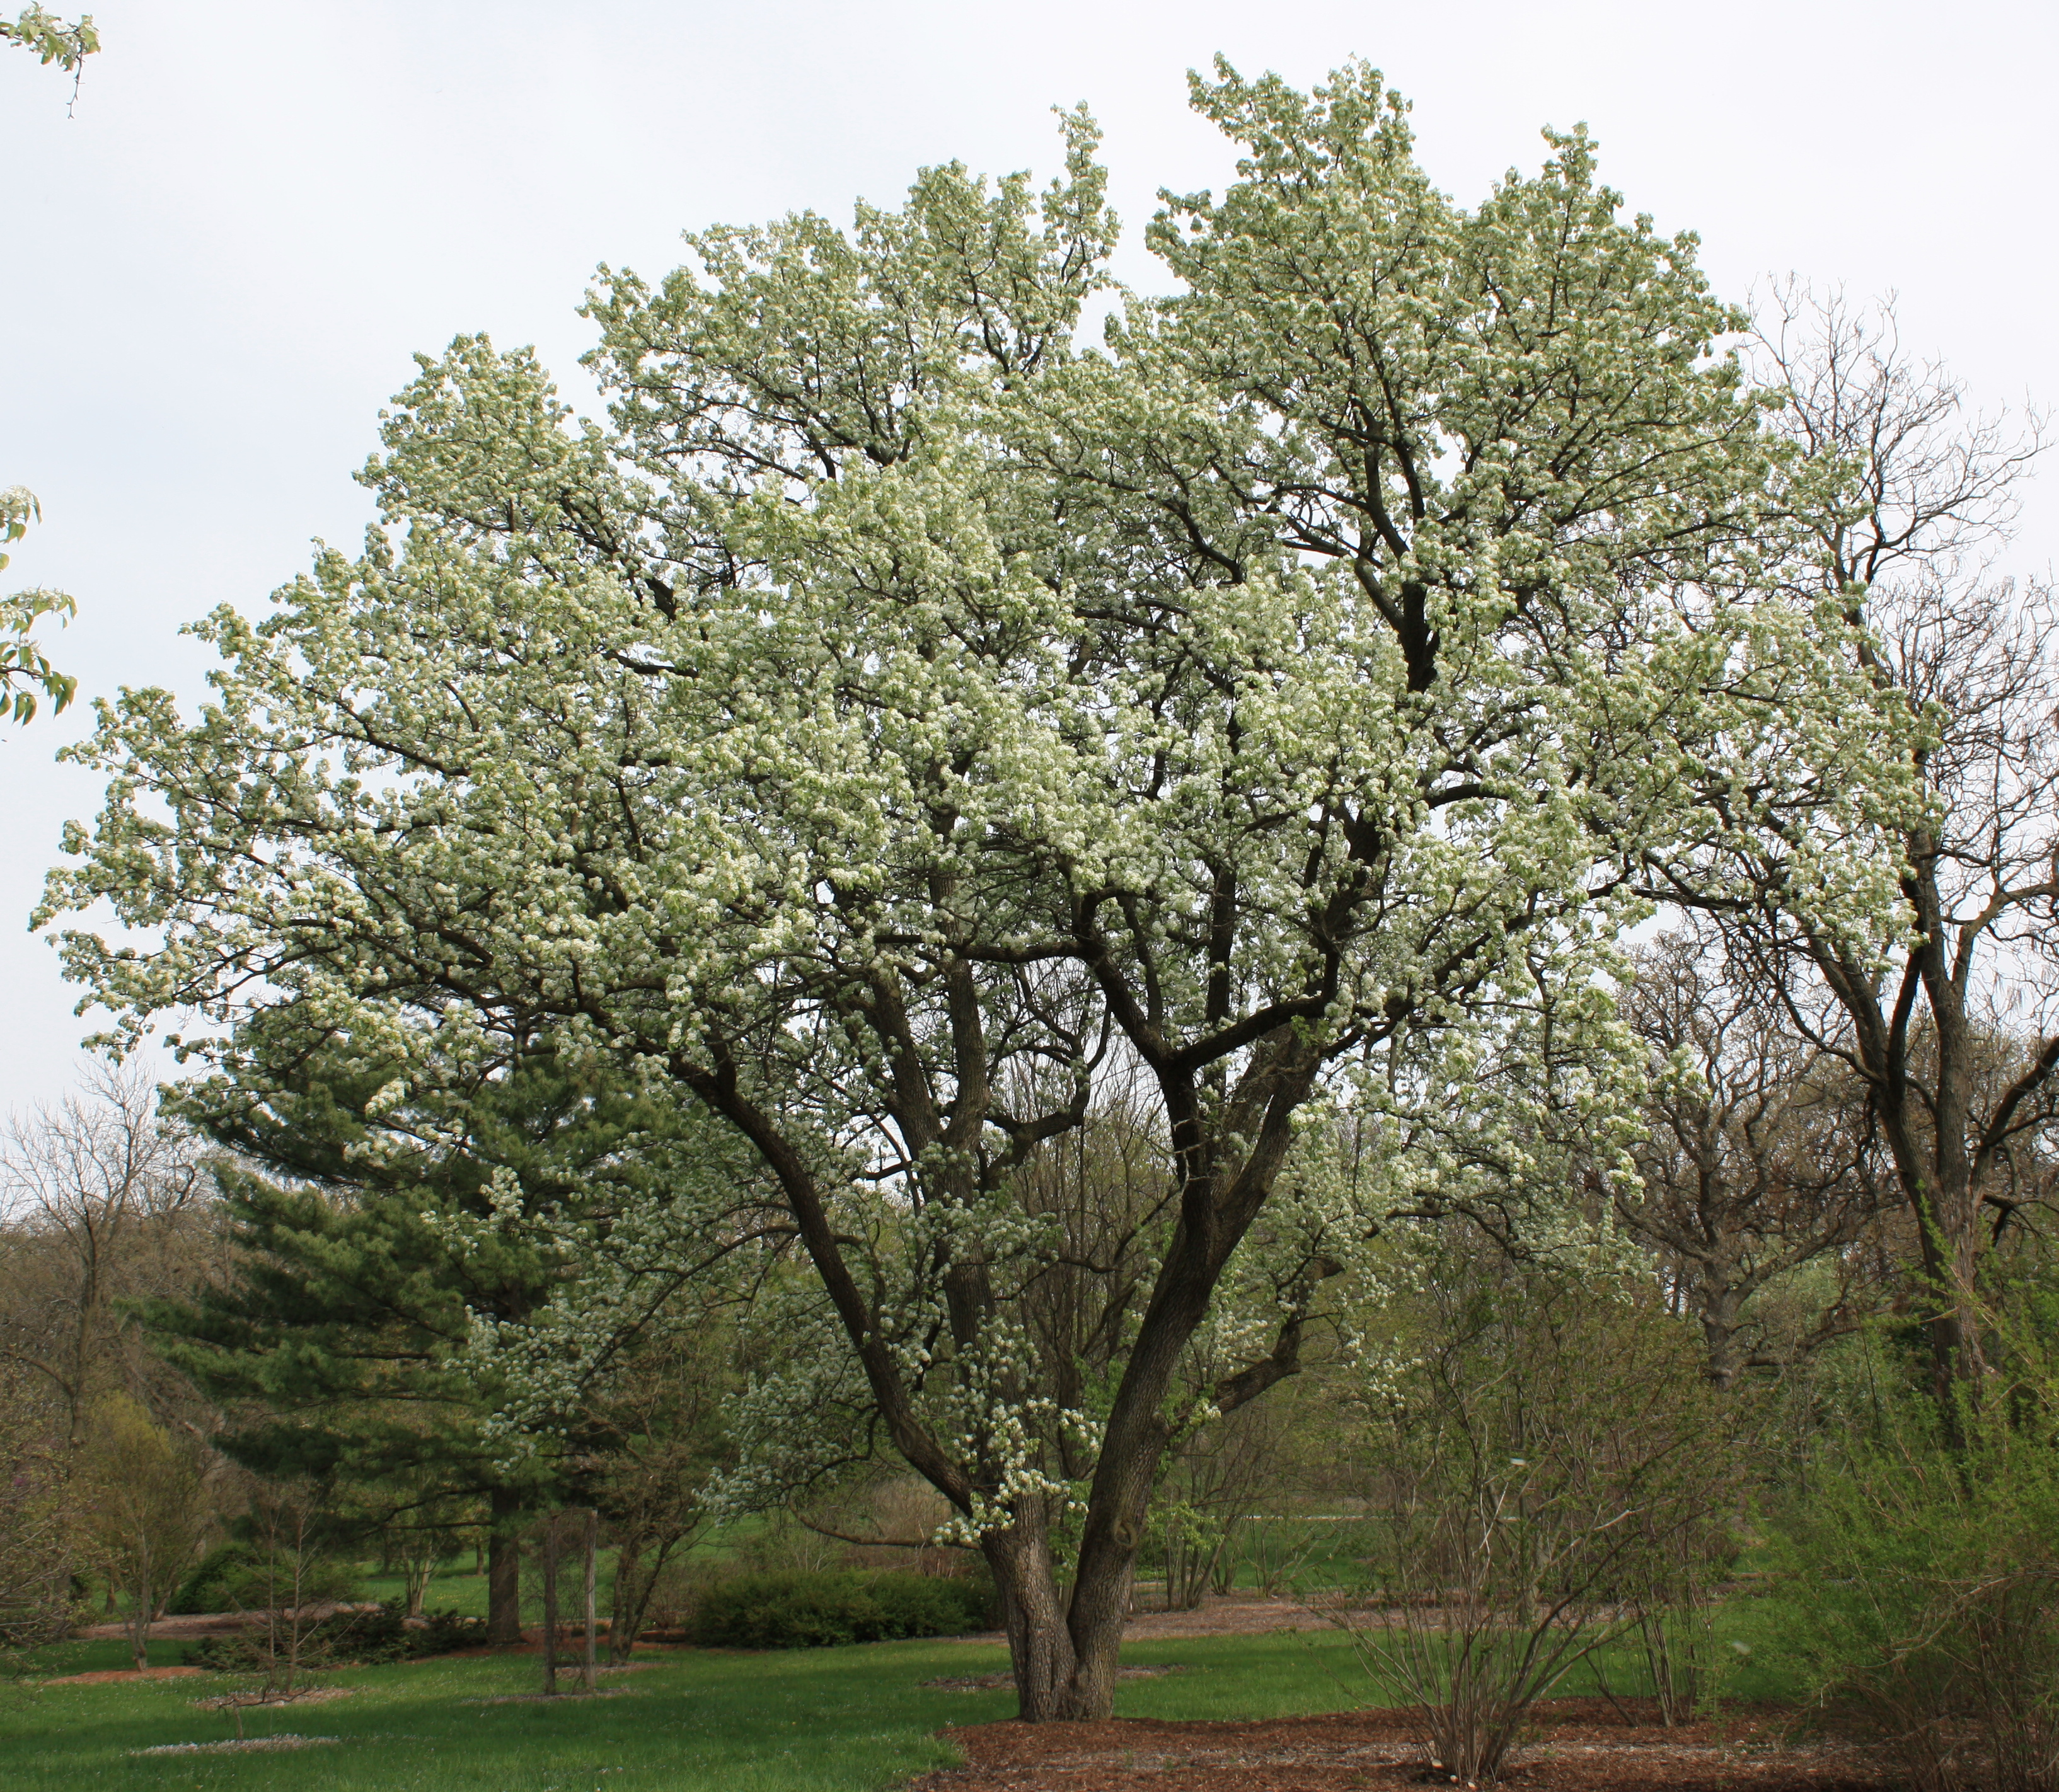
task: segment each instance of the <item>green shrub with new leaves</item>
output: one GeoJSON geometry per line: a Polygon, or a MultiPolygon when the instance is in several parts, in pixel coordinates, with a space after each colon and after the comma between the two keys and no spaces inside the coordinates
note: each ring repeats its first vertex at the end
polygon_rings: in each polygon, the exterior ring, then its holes
{"type": "Polygon", "coordinates": [[[2004,1792],[2055,1792],[2059,1784],[2059,1418],[2051,1297],[2016,1295],[1995,1320],[1993,1372],[1976,1399],[1968,1392],[1949,1426],[1930,1391],[1895,1383],[1892,1354],[1875,1343],[1871,1424],[1846,1431],[1778,1524],[1772,1540],[1771,1652],[1800,1676],[1828,1724],[1890,1749],[1918,1792],[1983,1783],[2004,1792]]]}

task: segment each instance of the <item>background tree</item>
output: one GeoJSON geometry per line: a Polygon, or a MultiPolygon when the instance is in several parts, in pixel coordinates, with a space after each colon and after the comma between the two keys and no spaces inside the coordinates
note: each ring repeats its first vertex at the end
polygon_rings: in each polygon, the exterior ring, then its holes
{"type": "Polygon", "coordinates": [[[494,1357],[470,1349],[480,1329],[523,1327],[568,1274],[565,1245],[540,1217],[568,1207],[583,1225],[604,1228],[645,1179],[675,1194],[685,1183],[677,1115],[590,1080],[568,1079],[546,1056],[535,1054],[514,1073],[428,1105],[393,1098],[391,1066],[288,1015],[270,1030],[253,1029],[226,1076],[186,1090],[181,1109],[239,1158],[220,1173],[223,1222],[237,1257],[221,1283],[151,1307],[148,1319],[162,1353],[230,1415],[218,1447],[261,1475],[340,1484],[364,1524],[407,1532],[451,1522],[459,1509],[483,1503],[489,1516],[489,1639],[519,1641],[519,1527],[523,1515],[564,1469],[572,1412],[612,1340],[586,1326],[558,1367],[556,1404],[531,1408],[533,1449],[495,1429],[503,1395],[494,1357]]]}
{"type": "Polygon", "coordinates": [[[703,1309],[672,1313],[623,1353],[623,1360],[594,1388],[593,1424],[574,1440],[577,1491],[600,1511],[615,1551],[607,1631],[608,1659],[617,1666],[627,1661],[667,1567],[683,1556],[718,1517],[709,1483],[726,1459],[723,1417],[739,1381],[735,1328],[703,1309]]]}
{"type": "Polygon", "coordinates": [[[76,1554],[66,1495],[73,1465],[54,1388],[46,1380],[11,1363],[0,1366],[0,1651],[12,1655],[63,1637],[70,1626],[76,1554]]]}
{"type": "Polygon", "coordinates": [[[220,1260],[213,1217],[213,1181],[191,1133],[158,1115],[156,1091],[134,1070],[96,1067],[78,1093],[9,1124],[0,1145],[0,1356],[17,1369],[40,1379],[55,1397],[56,1444],[74,1448],[82,1441],[94,1402],[104,1393],[121,1392],[189,1428],[203,1422],[178,1378],[167,1376],[145,1341],[131,1304],[197,1288],[214,1274],[220,1260]]]}
{"type": "Polygon", "coordinates": [[[1778,997],[1754,977],[1751,966],[1726,961],[1715,930],[1694,922],[1639,952],[1624,1020],[1651,1053],[1650,1133],[1637,1149],[1639,1181],[1616,1193],[1615,1210],[1624,1227],[1655,1252],[1683,1306],[1702,1325],[1711,1379],[1726,1387],[1744,1369],[1782,1367],[1864,1316],[1853,1284],[1862,1268],[1846,1256],[1868,1234],[1886,1200],[1891,1168],[1884,1162],[1862,1085],[1852,1077],[1844,1059],[1796,1033],[1778,997]],[[1826,1267],[1826,1284],[1788,1316],[1768,1312],[1766,1296],[1816,1263],[1826,1267]]]}
{"type": "MultiPolygon", "coordinates": [[[[357,561],[329,554],[261,627],[223,611],[202,631],[226,656],[215,703],[189,727],[162,692],[126,693],[82,757],[119,773],[46,913],[103,900],[164,943],[125,953],[74,933],[67,964],[133,1030],[167,1006],[246,1026],[279,990],[386,1069],[370,1100],[422,1102],[505,1075],[532,1045],[701,1102],[756,1153],[840,1349],[763,1399],[861,1404],[981,1547],[1000,1589],[1026,1717],[1102,1715],[1180,1367],[1226,1284],[1288,1292],[1209,1401],[1226,1413],[1295,1372],[1321,1264],[1346,1261],[1384,1182],[1448,1189],[1555,1113],[1610,1109],[1621,1044],[1591,982],[1641,843],[1675,834],[1692,767],[1734,751],[1802,765],[1853,803],[1878,771],[1875,690],[1765,572],[1782,545],[1762,499],[1770,455],[1688,240],[1622,221],[1581,135],[1464,212],[1416,168],[1403,106],[1357,66],[1311,97],[1222,68],[1194,100],[1245,152],[1229,190],[1177,200],[1150,232],[1183,290],[1126,306],[1103,355],[1075,352],[1069,333],[1115,237],[1087,121],[1068,120],[1068,173],[1045,193],[931,169],[898,213],[864,208],[850,237],[810,216],[691,238],[699,265],[655,288],[606,271],[591,305],[612,423],[574,428],[532,360],[464,339],[404,394],[372,472],[392,526],[357,561]],[[1018,1290],[1062,1244],[1018,1192],[1034,1151],[1084,1125],[1103,1080],[1137,1076],[1163,1138],[1164,1237],[1096,1407],[1064,1407],[1018,1316],[1018,1290]],[[1324,1113],[1354,1102],[1379,1145],[1358,1185],[1331,1172],[1324,1113]],[[1076,1487],[1053,1441],[1069,1432],[1091,1459],[1076,1487]]],[[[1839,862],[1839,900],[1864,915],[1890,905],[1870,854],[1839,862]]]]}
{"type": "Polygon", "coordinates": [[[212,1521],[203,1494],[203,1476],[193,1447],[177,1442],[137,1401],[117,1392],[97,1400],[68,1497],[83,1551],[123,1603],[134,1667],[146,1668],[149,1627],[178,1587],[203,1543],[212,1521]]]}
{"type": "Polygon", "coordinates": [[[1905,749],[1925,800],[1892,834],[1910,933],[1898,942],[1857,936],[1814,903],[1821,880],[1796,814],[1746,786],[1731,795],[1726,838],[1712,852],[1663,860],[1653,891],[1722,917],[1735,955],[1755,954],[1770,987],[1788,992],[1790,1022],[1818,1051],[1838,1056],[1863,1085],[1912,1221],[1941,1398],[1977,1388],[1984,1375],[1977,1286],[1984,1244],[2021,1209],[2038,1138],[2059,1113],[2059,662],[2049,592],[1993,575],[1985,556],[2006,537],[2015,513],[2014,484],[2041,447],[2037,423],[2013,437],[1997,420],[1967,416],[1959,386],[1902,349],[1888,309],[1870,314],[1793,287],[1781,289],[1758,338],[1786,432],[1802,454],[1791,499],[1819,540],[1822,601],[1844,609],[1855,670],[1924,727],[1905,749]],[[1818,482],[1857,474],[1858,493],[1846,502],[1825,500],[1818,482]]]}

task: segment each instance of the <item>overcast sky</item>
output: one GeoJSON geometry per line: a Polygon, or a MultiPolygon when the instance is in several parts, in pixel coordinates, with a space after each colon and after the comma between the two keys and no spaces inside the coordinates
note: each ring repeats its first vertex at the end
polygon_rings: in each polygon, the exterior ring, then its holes
{"type": "MultiPolygon", "coordinates": [[[[894,201],[919,165],[956,158],[985,172],[1057,165],[1051,106],[1085,101],[1103,123],[1129,281],[1157,283],[1139,240],[1157,189],[1222,185],[1229,157],[1185,106],[1185,71],[1221,50],[1248,74],[1274,68],[1304,86],[1356,53],[1415,101],[1421,159],[1443,189],[1469,204],[1507,167],[1540,161],[1539,126],[1590,124],[1609,181],[1666,229],[1695,229],[1719,291],[1741,300],[1766,275],[1793,271],[1859,296],[1898,292],[1904,340],[1948,361],[1988,408],[2059,399],[2053,174],[2059,167],[2059,7],[2043,3],[1663,0],[1366,0],[1361,4],[1069,0],[1006,6],[956,0],[101,0],[91,7],[104,40],[68,119],[69,80],[17,50],[0,57],[0,485],[29,485],[46,512],[0,579],[69,590],[81,616],[46,645],[82,683],[74,712],[0,734],[0,1111],[57,1097],[77,1075],[81,1032],[50,948],[24,928],[64,820],[96,808],[96,780],[50,758],[82,731],[88,699],[129,683],[200,695],[207,662],[177,629],[218,603],[253,610],[306,563],[311,537],[354,545],[371,508],[350,476],[373,445],[376,410],[409,375],[409,356],[467,330],[536,346],[574,389],[588,330],[573,313],[596,261],[662,273],[682,229],[811,207],[845,221],[855,197],[894,201]]],[[[2059,476],[2033,492],[2017,558],[2041,570],[2059,543],[2059,476]]]]}

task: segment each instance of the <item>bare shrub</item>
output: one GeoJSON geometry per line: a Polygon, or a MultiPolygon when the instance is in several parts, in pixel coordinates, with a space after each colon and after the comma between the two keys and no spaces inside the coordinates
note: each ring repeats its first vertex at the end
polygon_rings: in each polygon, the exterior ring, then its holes
{"type": "Polygon", "coordinates": [[[1400,1681],[1424,1713],[1432,1761],[1440,1774],[1482,1786],[1499,1776],[1530,1707],[1598,1651],[1667,1611],[1691,1606],[1706,1564],[1724,1555],[1741,1481],[1742,1402],[1709,1384],[1695,1336],[1641,1288],[1620,1278],[1525,1266],[1448,1240],[1431,1254],[1415,1295],[1404,1298],[1386,1384],[1369,1403],[1366,1443],[1377,1453],[1368,1485],[1372,1511],[1365,1527],[1371,1603],[1328,1607],[1372,1673],[1400,1681]]]}

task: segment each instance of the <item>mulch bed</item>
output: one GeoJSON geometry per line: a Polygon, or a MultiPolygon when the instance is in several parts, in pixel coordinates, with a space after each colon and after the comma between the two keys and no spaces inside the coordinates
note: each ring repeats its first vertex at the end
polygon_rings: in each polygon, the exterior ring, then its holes
{"type": "MultiPolygon", "coordinates": [[[[1419,1717],[1405,1709],[1254,1722],[1176,1722],[1132,1719],[1033,1725],[1010,1722],[950,1728],[942,1733],[966,1754],[966,1766],[934,1772],[912,1782],[908,1792],[1328,1792],[1452,1783],[1448,1774],[1430,1771],[1419,1717]]],[[[1649,1702],[1564,1698],[1536,1706],[1531,1730],[1500,1783],[1515,1792],[1878,1792],[1896,1783],[1886,1769],[1858,1752],[1796,1738],[1790,1712],[1762,1707],[1735,1711],[1718,1720],[1664,1728],[1649,1702]]]]}

